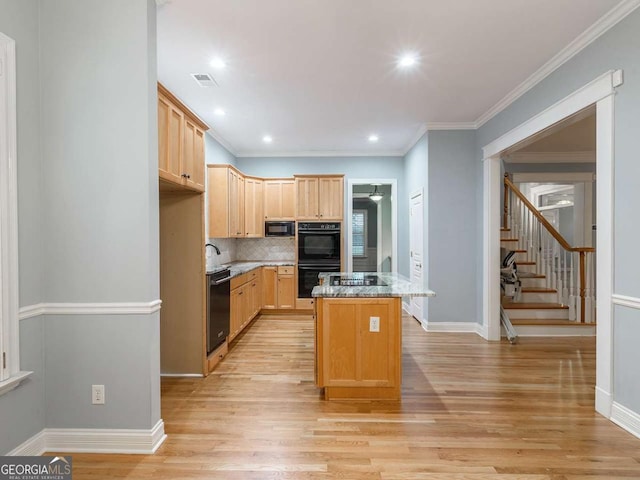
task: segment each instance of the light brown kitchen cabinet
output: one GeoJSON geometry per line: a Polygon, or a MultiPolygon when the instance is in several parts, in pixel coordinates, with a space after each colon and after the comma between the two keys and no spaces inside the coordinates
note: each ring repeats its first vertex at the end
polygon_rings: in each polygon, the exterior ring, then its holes
{"type": "Polygon", "coordinates": [[[317,176],[312,176],[302,175],[300,176],[295,176],[296,192],[296,218],[299,220],[343,220],[343,213],[344,177],[339,175],[317,176]]]}
{"type": "Polygon", "coordinates": [[[263,180],[251,177],[245,177],[244,184],[244,217],[245,227],[244,229],[245,237],[264,237],[263,200],[263,188],[264,184],[263,180]]]}
{"type": "Polygon", "coordinates": [[[273,266],[269,266],[265,267],[262,267],[262,309],[273,309],[277,308],[277,283],[278,276],[277,267],[273,266]]]}
{"type": "Polygon", "coordinates": [[[296,207],[295,202],[295,183],[293,179],[270,179],[264,181],[264,220],[294,220],[296,207]]]}
{"type": "Polygon", "coordinates": [[[262,268],[262,309],[268,310],[271,309],[295,309],[295,266],[268,266],[262,268]]]}
{"type": "Polygon", "coordinates": [[[251,271],[231,279],[230,314],[230,328],[229,343],[254,319],[261,309],[262,304],[261,283],[261,270],[258,268],[251,271]]]}
{"type": "Polygon", "coordinates": [[[277,286],[277,309],[295,309],[295,280],[294,267],[287,266],[285,267],[278,267],[277,286]]]}
{"type": "Polygon", "coordinates": [[[245,223],[245,207],[244,178],[242,174],[229,165],[207,165],[207,179],[208,185],[207,196],[209,215],[209,225],[208,238],[244,237],[245,223]]]}
{"type": "Polygon", "coordinates": [[[204,133],[209,127],[163,86],[158,83],[158,162],[160,179],[173,185],[200,192],[204,191],[204,133]]]}

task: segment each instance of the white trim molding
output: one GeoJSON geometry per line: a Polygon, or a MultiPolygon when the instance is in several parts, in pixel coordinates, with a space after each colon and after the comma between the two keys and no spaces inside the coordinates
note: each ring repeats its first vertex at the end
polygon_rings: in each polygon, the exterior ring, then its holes
{"type": "Polygon", "coordinates": [[[555,152],[539,152],[519,151],[507,155],[502,159],[508,164],[516,164],[525,163],[529,164],[548,163],[596,163],[596,151],[555,152]]]}
{"type": "Polygon", "coordinates": [[[636,437],[640,438],[640,414],[639,414],[616,402],[613,402],[610,419],[615,423],[636,437]]]}
{"type": "MultiPolygon", "coordinates": [[[[215,140],[230,153],[237,158],[237,153],[235,149],[231,145],[228,141],[218,134],[214,129],[210,128],[206,133],[208,134],[215,140]]],[[[171,0],[164,0],[169,1],[171,0]]]]}
{"type": "Polygon", "coordinates": [[[328,157],[403,157],[405,153],[401,150],[395,151],[322,151],[311,150],[313,151],[294,151],[276,152],[272,151],[260,152],[240,152],[236,154],[236,158],[303,158],[328,157]]]}
{"type": "Polygon", "coordinates": [[[436,332],[459,333],[473,333],[481,336],[482,325],[475,322],[424,322],[422,325],[424,330],[428,332],[436,332]]]}
{"type": "Polygon", "coordinates": [[[21,307],[19,311],[19,317],[21,321],[32,317],[43,315],[142,315],[155,313],[160,310],[162,301],[160,299],[149,302],[95,303],[42,303],[21,307]]]}
{"type": "Polygon", "coordinates": [[[19,300],[18,237],[17,148],[16,66],[16,48],[15,41],[0,32],[0,112],[0,184],[0,352],[6,352],[6,366],[0,364],[0,381],[16,376],[20,371],[19,340],[19,322],[18,318],[19,300]]]}
{"type": "Polygon", "coordinates": [[[612,300],[613,304],[627,307],[636,309],[640,309],[640,298],[636,297],[627,296],[618,294],[612,294],[612,300]]]}
{"type": "Polygon", "coordinates": [[[4,381],[0,381],[0,396],[16,388],[34,372],[31,371],[19,371],[4,381]]]}
{"type": "Polygon", "coordinates": [[[612,406],[613,402],[612,397],[610,392],[596,386],[595,389],[595,410],[608,419],[611,417],[612,406]]]}
{"type": "Polygon", "coordinates": [[[640,6],[640,0],[623,0],[606,14],[583,32],[523,82],[477,119],[474,123],[478,129],[491,119],[501,112],[564,64],[640,6]]]}
{"type": "Polygon", "coordinates": [[[429,122],[426,126],[426,131],[437,130],[474,130],[478,128],[476,122],[429,122]]]}
{"type": "Polygon", "coordinates": [[[159,420],[153,428],[147,430],[143,429],[56,429],[46,428],[26,441],[7,454],[10,456],[41,455],[46,451],[82,453],[110,453],[133,454],[154,454],[167,437],[164,431],[164,420],[159,420]]]}
{"type": "Polygon", "coordinates": [[[488,329],[488,340],[499,339],[500,329],[499,308],[500,304],[499,285],[499,224],[501,215],[500,206],[500,157],[516,145],[536,135],[560,121],[595,105],[596,111],[596,148],[597,202],[596,209],[598,221],[597,239],[598,251],[596,268],[598,273],[597,293],[598,326],[596,332],[596,385],[600,396],[596,395],[596,411],[608,417],[609,403],[602,401],[602,392],[613,392],[613,334],[612,311],[613,269],[613,237],[614,199],[613,195],[614,153],[614,93],[622,78],[622,72],[611,70],[511,130],[484,147],[483,188],[484,193],[483,232],[483,323],[488,329]]]}
{"type": "Polygon", "coordinates": [[[176,374],[174,374],[176,373],[161,373],[160,377],[173,378],[203,378],[204,376],[203,374],[199,373],[176,374]]]}

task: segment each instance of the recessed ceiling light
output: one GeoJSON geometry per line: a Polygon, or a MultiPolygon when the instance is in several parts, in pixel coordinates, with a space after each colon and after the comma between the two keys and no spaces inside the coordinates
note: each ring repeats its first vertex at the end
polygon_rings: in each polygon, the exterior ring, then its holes
{"type": "Polygon", "coordinates": [[[226,62],[222,59],[219,57],[214,57],[216,58],[212,59],[210,65],[214,68],[221,70],[225,68],[226,66],[226,62]]]}
{"type": "Polygon", "coordinates": [[[266,143],[272,143],[273,139],[270,135],[265,135],[262,140],[266,143]]]}
{"type": "Polygon", "coordinates": [[[380,139],[379,138],[376,134],[371,134],[368,138],[369,142],[375,143],[376,142],[380,139]]]}
{"type": "Polygon", "coordinates": [[[226,114],[225,110],[221,108],[217,108],[214,110],[214,114],[218,116],[225,116],[226,114]]]}
{"type": "Polygon", "coordinates": [[[417,64],[418,60],[417,55],[413,53],[408,53],[401,56],[398,62],[398,66],[402,68],[408,68],[413,66],[417,64]]]}

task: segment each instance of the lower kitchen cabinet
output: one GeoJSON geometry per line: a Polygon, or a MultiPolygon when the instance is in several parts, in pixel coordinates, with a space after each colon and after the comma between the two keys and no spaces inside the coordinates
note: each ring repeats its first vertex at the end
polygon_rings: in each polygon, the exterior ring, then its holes
{"type": "Polygon", "coordinates": [[[262,280],[259,269],[254,269],[248,273],[232,278],[230,298],[230,328],[229,341],[233,340],[251,321],[259,313],[262,308],[262,280]]]}
{"type": "Polygon", "coordinates": [[[294,267],[288,266],[284,266],[282,267],[278,267],[277,286],[277,309],[295,309],[295,282],[294,267]]]}
{"type": "Polygon", "coordinates": [[[270,266],[268,267],[263,267],[262,278],[262,309],[295,309],[295,267],[291,266],[270,266]]]}

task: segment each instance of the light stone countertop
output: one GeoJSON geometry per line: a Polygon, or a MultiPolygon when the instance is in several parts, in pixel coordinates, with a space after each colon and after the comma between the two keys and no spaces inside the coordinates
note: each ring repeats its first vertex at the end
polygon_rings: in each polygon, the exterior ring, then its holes
{"type": "Polygon", "coordinates": [[[295,266],[295,260],[277,261],[268,261],[239,261],[214,267],[212,270],[207,271],[207,274],[214,273],[228,267],[230,268],[230,278],[238,276],[260,267],[267,266],[295,266]]]}
{"type": "Polygon", "coordinates": [[[380,286],[343,286],[330,284],[330,277],[339,275],[342,277],[352,277],[355,273],[337,272],[331,273],[321,273],[319,277],[321,285],[314,287],[312,294],[313,297],[333,298],[352,298],[399,297],[429,297],[437,295],[433,291],[422,285],[416,283],[412,283],[409,279],[396,273],[357,272],[355,275],[369,276],[376,276],[388,285],[380,286]]]}

